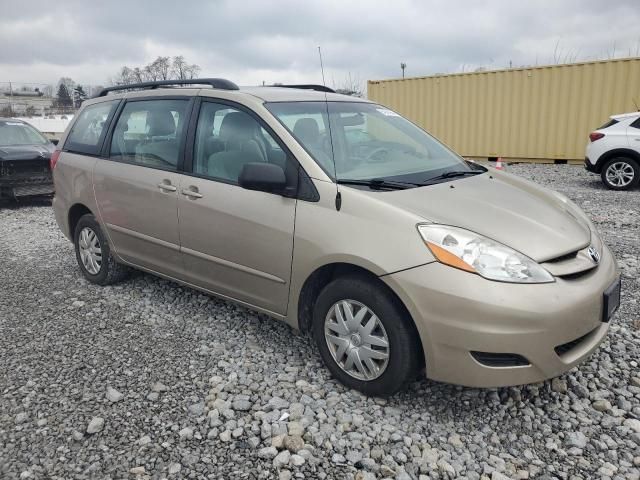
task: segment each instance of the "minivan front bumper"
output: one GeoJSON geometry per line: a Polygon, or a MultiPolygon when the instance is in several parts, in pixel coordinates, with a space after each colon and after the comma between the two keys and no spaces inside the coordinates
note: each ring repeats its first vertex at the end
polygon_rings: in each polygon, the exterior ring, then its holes
{"type": "Polygon", "coordinates": [[[608,248],[604,247],[599,267],[573,278],[557,278],[553,283],[529,285],[497,282],[435,262],[381,277],[400,297],[410,312],[418,328],[425,356],[427,377],[438,381],[474,387],[495,387],[533,383],[557,376],[585,360],[597,347],[607,334],[609,323],[603,321],[603,294],[620,276],[613,256],[608,248]]]}

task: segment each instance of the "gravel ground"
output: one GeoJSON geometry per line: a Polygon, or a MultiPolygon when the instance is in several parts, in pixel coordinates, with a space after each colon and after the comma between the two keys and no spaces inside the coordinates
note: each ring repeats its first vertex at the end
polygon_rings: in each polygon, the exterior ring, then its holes
{"type": "Polygon", "coordinates": [[[578,166],[513,165],[509,170],[561,191],[587,210],[619,260],[623,274],[622,306],[613,323],[608,340],[585,364],[550,382],[515,388],[479,390],[417,380],[404,392],[387,400],[367,398],[332,381],[309,341],[278,321],[148,275],[138,274],[121,285],[103,288],[88,284],[78,273],[71,244],[59,233],[50,206],[42,202],[0,209],[0,478],[275,478],[419,479],[590,478],[638,479],[640,466],[639,278],[640,192],[610,192],[578,166]]]}

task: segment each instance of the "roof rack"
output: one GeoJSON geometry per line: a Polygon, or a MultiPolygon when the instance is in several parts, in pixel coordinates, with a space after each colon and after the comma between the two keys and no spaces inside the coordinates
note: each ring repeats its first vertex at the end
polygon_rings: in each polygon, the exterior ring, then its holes
{"type": "Polygon", "coordinates": [[[292,84],[288,85],[282,84],[275,84],[270,87],[278,87],[298,89],[312,90],[321,92],[332,93],[336,93],[334,90],[324,85],[314,84],[292,84]]]}
{"type": "Polygon", "coordinates": [[[224,90],[239,90],[239,87],[234,83],[226,79],[220,78],[205,78],[201,79],[169,80],[154,81],[120,85],[104,88],[98,93],[97,97],[105,96],[110,92],[122,90],[141,89],[156,89],[163,86],[184,85],[210,85],[212,88],[224,90]]]}

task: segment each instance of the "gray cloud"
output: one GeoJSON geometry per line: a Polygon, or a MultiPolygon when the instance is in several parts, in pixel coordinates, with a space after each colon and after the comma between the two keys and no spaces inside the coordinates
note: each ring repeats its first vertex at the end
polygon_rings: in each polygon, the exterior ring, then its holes
{"type": "Polygon", "coordinates": [[[51,82],[64,75],[84,83],[104,83],[123,65],[138,65],[146,63],[158,55],[184,55],[189,61],[201,64],[203,76],[215,75],[226,76],[242,84],[282,81],[321,81],[316,46],[322,46],[328,80],[342,81],[349,72],[361,80],[399,76],[401,60],[407,63],[407,75],[418,75],[507,66],[552,63],[554,58],[586,60],[614,55],[627,55],[640,49],[640,11],[636,0],[611,2],[605,6],[594,0],[537,1],[533,2],[498,0],[455,2],[440,0],[353,1],[349,2],[333,0],[318,1],[282,0],[271,2],[255,0],[229,1],[120,1],[101,2],[71,1],[55,4],[45,0],[4,5],[0,23],[0,81],[51,82]]]}

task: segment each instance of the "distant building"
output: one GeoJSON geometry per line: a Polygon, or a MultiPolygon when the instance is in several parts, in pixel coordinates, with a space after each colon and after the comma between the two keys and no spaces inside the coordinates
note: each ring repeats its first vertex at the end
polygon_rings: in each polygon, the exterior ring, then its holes
{"type": "Polygon", "coordinates": [[[50,111],[52,107],[54,98],[46,96],[40,90],[27,90],[29,91],[19,90],[9,91],[8,89],[0,90],[0,112],[10,108],[14,113],[14,115],[25,115],[30,113],[34,115],[44,115],[50,111]]]}

